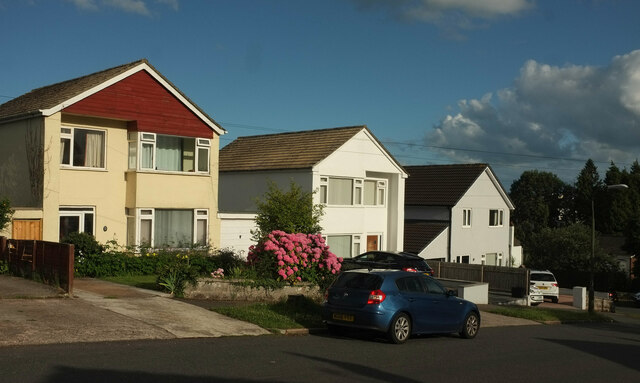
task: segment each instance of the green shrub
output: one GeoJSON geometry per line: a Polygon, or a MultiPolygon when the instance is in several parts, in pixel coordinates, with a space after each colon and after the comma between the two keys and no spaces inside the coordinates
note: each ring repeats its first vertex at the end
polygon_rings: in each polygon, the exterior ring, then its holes
{"type": "Polygon", "coordinates": [[[106,248],[96,240],[93,235],[86,233],[82,232],[72,232],[62,239],[61,243],[73,244],[75,248],[75,253],[76,259],[78,256],[95,255],[101,255],[106,248]]]}

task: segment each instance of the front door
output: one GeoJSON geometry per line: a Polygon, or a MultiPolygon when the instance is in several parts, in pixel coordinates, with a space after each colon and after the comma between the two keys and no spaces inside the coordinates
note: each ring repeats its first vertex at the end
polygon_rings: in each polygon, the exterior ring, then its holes
{"type": "Polygon", "coordinates": [[[42,219],[14,219],[12,222],[12,238],[22,240],[42,240],[42,219]]]}
{"type": "Polygon", "coordinates": [[[379,236],[377,235],[368,235],[367,238],[367,251],[372,251],[379,250],[379,236]]]}

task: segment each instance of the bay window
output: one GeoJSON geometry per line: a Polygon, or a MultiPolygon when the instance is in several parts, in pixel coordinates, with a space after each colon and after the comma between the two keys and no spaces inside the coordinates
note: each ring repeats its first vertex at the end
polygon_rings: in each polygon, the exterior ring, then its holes
{"type": "Polygon", "coordinates": [[[372,206],[384,206],[386,203],[386,181],[378,180],[355,178],[357,179],[346,178],[320,177],[320,202],[330,205],[339,206],[357,206],[361,205],[372,206]]]}
{"type": "Polygon", "coordinates": [[[141,245],[155,247],[167,246],[174,247],[187,247],[193,244],[207,245],[208,241],[208,209],[146,209],[138,209],[137,225],[138,235],[137,245],[141,245]]]}
{"type": "Polygon", "coordinates": [[[209,173],[210,147],[210,139],[202,138],[184,137],[141,132],[129,132],[129,168],[134,169],[169,172],[186,172],[209,173]]]}

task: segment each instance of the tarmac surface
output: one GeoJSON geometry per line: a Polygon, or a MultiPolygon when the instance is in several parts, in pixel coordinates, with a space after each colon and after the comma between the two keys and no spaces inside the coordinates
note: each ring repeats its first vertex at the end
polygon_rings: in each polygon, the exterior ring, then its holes
{"type": "MultiPolygon", "coordinates": [[[[201,302],[174,299],[167,294],[89,278],[75,279],[73,296],[69,296],[59,289],[22,278],[0,275],[0,347],[5,346],[149,339],[165,339],[234,336],[253,336],[270,334],[270,332],[253,324],[227,317],[209,310],[201,302]]],[[[503,326],[540,325],[536,322],[493,314],[482,310],[490,306],[480,306],[483,328],[503,326]]],[[[305,332],[291,330],[291,335],[305,332]]]]}

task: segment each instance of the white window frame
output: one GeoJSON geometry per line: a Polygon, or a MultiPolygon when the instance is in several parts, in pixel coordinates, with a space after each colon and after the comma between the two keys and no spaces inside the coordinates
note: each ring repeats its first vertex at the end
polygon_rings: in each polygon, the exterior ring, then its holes
{"type": "Polygon", "coordinates": [[[355,206],[359,206],[363,205],[364,182],[364,180],[362,179],[354,179],[353,186],[354,187],[353,194],[353,199],[352,204],[355,206]]]}
{"type": "Polygon", "coordinates": [[[386,206],[386,182],[384,181],[377,181],[376,200],[376,205],[374,206],[379,206],[383,207],[386,206]]]}
{"type": "MultiPolygon", "coordinates": [[[[142,220],[151,220],[151,243],[148,245],[153,248],[156,246],[155,241],[155,212],[156,208],[137,208],[135,220],[136,222],[136,234],[135,242],[136,246],[140,246],[142,220]]],[[[209,209],[201,209],[197,208],[195,209],[179,209],[182,210],[191,210],[193,213],[193,220],[192,243],[196,244],[198,229],[197,225],[198,221],[202,220],[206,221],[205,226],[205,243],[202,245],[207,245],[210,239],[209,236],[209,209]]]]}
{"type": "Polygon", "coordinates": [[[321,204],[323,204],[327,205],[328,203],[329,188],[328,183],[328,178],[330,177],[326,177],[322,176],[324,177],[320,177],[320,182],[319,199],[321,204]]]}
{"type": "Polygon", "coordinates": [[[490,209],[489,212],[489,227],[503,227],[504,211],[503,209],[490,209]],[[493,217],[495,213],[495,222],[493,222],[493,217]]]}
{"type": "Polygon", "coordinates": [[[472,226],[472,209],[470,208],[464,208],[463,210],[462,208],[463,214],[463,218],[462,227],[464,228],[468,228],[472,226]]]}
{"type": "Polygon", "coordinates": [[[209,241],[209,213],[208,209],[194,209],[193,238],[194,243],[199,243],[195,241],[197,241],[198,237],[198,221],[205,220],[205,230],[204,234],[205,238],[203,245],[207,245],[209,241]]]}
{"type": "Polygon", "coordinates": [[[132,132],[129,136],[129,144],[131,148],[133,141],[137,152],[133,153],[129,152],[129,164],[136,163],[136,169],[129,168],[132,170],[149,171],[167,173],[188,174],[192,173],[199,174],[210,174],[211,144],[211,139],[207,138],[170,135],[164,135],[162,136],[177,137],[183,139],[194,139],[194,171],[171,171],[157,170],[157,138],[158,134],[149,132],[132,132]],[[151,146],[152,154],[152,162],[151,167],[142,167],[142,156],[139,154],[142,153],[143,146],[151,146]],[[206,157],[206,170],[199,170],[199,162],[202,151],[206,157]],[[132,156],[136,156],[134,160],[131,159],[132,156]]]}
{"type": "Polygon", "coordinates": [[[98,128],[79,126],[72,126],[65,125],[61,126],[60,135],[61,141],[64,139],[68,139],[70,143],[69,148],[69,163],[63,163],[63,154],[60,159],[60,166],[63,168],[84,169],[91,170],[106,170],[107,158],[107,130],[98,128]],[[103,132],[103,159],[102,157],[103,167],[79,166],[73,165],[74,151],[75,144],[74,139],[76,129],[90,131],[103,132]]]}
{"type": "Polygon", "coordinates": [[[59,207],[58,224],[60,224],[59,217],[78,217],[79,221],[79,232],[87,232],[85,225],[85,215],[89,214],[93,215],[93,227],[91,228],[91,232],[95,237],[96,231],[96,215],[94,206],[78,206],[67,205],[59,207]]]}
{"type": "Polygon", "coordinates": [[[320,195],[319,197],[320,203],[330,206],[346,206],[344,207],[352,206],[385,207],[387,202],[387,181],[373,178],[356,178],[346,177],[320,176],[320,195]],[[352,180],[352,199],[350,205],[329,204],[331,190],[330,185],[330,179],[337,179],[352,180]],[[364,196],[365,190],[364,186],[366,181],[371,182],[375,182],[374,191],[374,203],[370,205],[365,205],[364,200],[364,196]]]}

